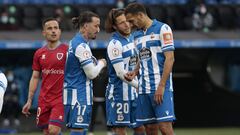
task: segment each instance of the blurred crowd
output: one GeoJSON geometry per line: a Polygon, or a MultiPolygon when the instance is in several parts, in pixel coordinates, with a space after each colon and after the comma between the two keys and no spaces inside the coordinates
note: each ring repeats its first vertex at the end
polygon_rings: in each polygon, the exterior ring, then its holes
{"type": "Polygon", "coordinates": [[[136,1],[146,4],[147,11],[152,18],[158,19],[168,24],[175,30],[194,30],[207,32],[210,30],[232,29],[233,30],[239,28],[240,21],[240,17],[239,13],[240,9],[240,0],[171,0],[108,0],[95,0],[87,2],[82,0],[51,1],[51,0],[46,1],[34,0],[33,1],[27,0],[0,0],[0,22],[0,30],[35,30],[41,28],[41,22],[44,18],[51,17],[56,17],[61,22],[61,26],[62,30],[66,31],[70,31],[74,29],[72,29],[71,18],[78,15],[81,11],[90,10],[96,12],[101,18],[101,27],[103,30],[104,21],[109,10],[114,7],[119,8],[124,8],[126,4],[136,1]]]}

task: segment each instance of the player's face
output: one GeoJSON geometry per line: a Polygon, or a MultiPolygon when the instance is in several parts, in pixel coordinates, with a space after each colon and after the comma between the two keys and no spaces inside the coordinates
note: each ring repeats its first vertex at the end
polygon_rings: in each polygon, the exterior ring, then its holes
{"type": "Polygon", "coordinates": [[[126,16],[128,22],[129,22],[132,29],[137,28],[137,29],[141,29],[143,27],[141,22],[142,22],[141,18],[142,19],[139,14],[134,14],[128,13],[126,16]]]}
{"type": "Polygon", "coordinates": [[[116,24],[116,30],[120,33],[125,36],[128,36],[131,32],[130,24],[129,23],[126,19],[125,15],[123,14],[119,16],[116,18],[115,26],[116,24]]]}
{"type": "Polygon", "coordinates": [[[59,25],[57,21],[53,20],[51,21],[49,21],[45,23],[43,31],[43,35],[46,39],[47,41],[54,42],[58,41],[60,39],[61,31],[59,27],[59,25]]]}
{"type": "Polygon", "coordinates": [[[100,23],[100,19],[96,17],[93,17],[92,20],[92,22],[86,24],[86,30],[88,34],[88,39],[96,39],[97,33],[101,32],[100,31],[100,27],[99,29],[100,23]]]}

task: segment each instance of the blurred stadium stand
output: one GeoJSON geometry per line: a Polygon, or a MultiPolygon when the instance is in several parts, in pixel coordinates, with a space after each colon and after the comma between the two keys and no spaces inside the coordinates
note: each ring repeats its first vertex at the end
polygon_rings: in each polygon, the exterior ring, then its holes
{"type": "MultiPolygon", "coordinates": [[[[117,0],[93,0],[89,1],[83,0],[0,0],[0,29],[15,30],[20,30],[25,29],[30,30],[41,29],[41,22],[44,18],[52,16],[56,16],[56,9],[63,8],[64,13],[68,19],[72,18],[73,16],[77,16],[80,12],[86,9],[91,10],[99,14],[101,18],[102,22],[106,19],[106,13],[112,8],[117,6],[117,0]]],[[[189,30],[192,28],[189,24],[190,19],[193,13],[193,8],[204,0],[141,0],[137,0],[137,1],[145,4],[148,12],[150,16],[158,19],[169,24],[175,30],[189,30]]],[[[238,28],[239,20],[239,14],[240,0],[206,0],[207,7],[210,12],[213,16],[215,21],[215,29],[234,29],[238,28]]],[[[125,5],[132,0],[125,0],[125,5]]],[[[104,25],[103,22],[101,25],[102,29],[104,25]]]]}

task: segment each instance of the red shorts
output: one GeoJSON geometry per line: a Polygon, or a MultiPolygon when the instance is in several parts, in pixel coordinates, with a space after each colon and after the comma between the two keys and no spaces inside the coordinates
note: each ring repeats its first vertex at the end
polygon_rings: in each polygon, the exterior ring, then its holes
{"type": "Polygon", "coordinates": [[[48,124],[53,125],[60,127],[61,127],[64,121],[64,108],[62,100],[62,97],[61,100],[56,101],[48,103],[46,102],[41,102],[39,101],[38,105],[36,121],[37,123],[37,127],[42,128],[40,129],[48,128],[48,124]]]}

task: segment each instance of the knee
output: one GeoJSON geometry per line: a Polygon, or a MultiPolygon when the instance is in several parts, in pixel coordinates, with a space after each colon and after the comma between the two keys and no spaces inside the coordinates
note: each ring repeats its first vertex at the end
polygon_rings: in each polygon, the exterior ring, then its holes
{"type": "Polygon", "coordinates": [[[164,122],[159,124],[159,129],[163,135],[174,135],[173,128],[172,127],[172,123],[167,122],[167,123],[164,122]]]}
{"type": "Polygon", "coordinates": [[[146,130],[150,131],[154,131],[158,130],[157,125],[158,124],[149,124],[145,126],[146,130]]]}
{"type": "Polygon", "coordinates": [[[59,127],[49,127],[49,131],[48,129],[49,135],[59,135],[59,134],[61,130],[59,127]]]}
{"type": "Polygon", "coordinates": [[[134,132],[137,133],[144,133],[145,131],[145,130],[144,126],[140,126],[136,128],[134,128],[134,132]]]}

